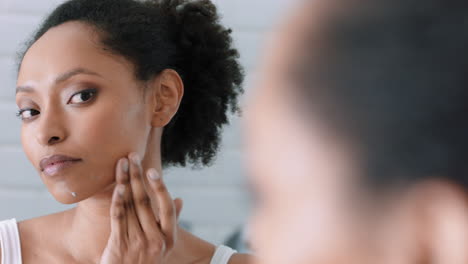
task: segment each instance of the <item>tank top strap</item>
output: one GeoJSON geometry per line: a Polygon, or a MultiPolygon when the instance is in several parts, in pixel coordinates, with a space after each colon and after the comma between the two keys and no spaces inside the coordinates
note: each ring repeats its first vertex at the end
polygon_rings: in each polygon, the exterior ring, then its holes
{"type": "Polygon", "coordinates": [[[0,221],[0,245],[2,258],[1,259],[1,264],[22,264],[21,251],[21,247],[19,234],[18,227],[16,219],[9,219],[11,220],[0,221]]]}
{"type": "Polygon", "coordinates": [[[217,247],[215,252],[211,260],[210,264],[228,264],[229,260],[237,251],[234,250],[226,246],[222,245],[221,245],[217,247]]]}

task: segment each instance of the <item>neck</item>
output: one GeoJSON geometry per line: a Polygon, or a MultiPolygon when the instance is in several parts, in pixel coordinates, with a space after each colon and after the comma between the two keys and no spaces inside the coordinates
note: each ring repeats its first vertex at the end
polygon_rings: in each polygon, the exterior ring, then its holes
{"type": "MultiPolygon", "coordinates": [[[[65,246],[73,259],[88,263],[99,263],[102,253],[107,245],[111,230],[110,221],[110,210],[112,195],[116,183],[114,183],[101,192],[89,198],[78,203],[77,207],[69,211],[65,212],[64,224],[70,226],[64,237],[67,242],[65,246]]],[[[169,264],[184,263],[208,263],[214,251],[214,246],[192,235],[179,227],[177,234],[177,241],[174,248],[168,256],[165,262],[169,264]]],[[[147,149],[142,164],[145,173],[148,168],[155,168],[161,173],[162,168],[159,150],[159,144],[147,144],[152,147],[147,149]]]]}
{"type": "MultiPolygon", "coordinates": [[[[68,238],[63,240],[68,242],[67,247],[73,259],[88,263],[99,263],[102,253],[107,245],[111,230],[110,225],[110,215],[109,217],[111,195],[112,191],[109,191],[108,197],[93,197],[79,203],[77,207],[67,212],[66,221],[68,221],[70,226],[68,234],[64,235],[68,238]]],[[[167,257],[165,263],[171,264],[186,263],[208,263],[214,252],[214,246],[194,236],[181,228],[178,228],[177,237],[175,246],[167,257]]]]}
{"type": "MultiPolygon", "coordinates": [[[[82,261],[87,260],[92,263],[98,263],[102,253],[107,245],[111,231],[110,218],[110,210],[113,192],[115,188],[115,181],[105,189],[91,197],[78,203],[77,207],[65,213],[65,218],[67,222],[63,224],[68,226],[66,237],[68,242],[67,249],[74,259],[82,261]]],[[[161,138],[160,131],[154,129],[149,133],[147,148],[142,160],[143,174],[150,168],[155,168],[161,173],[162,171],[160,151],[160,143],[158,139],[161,138]]]]}
{"type": "Polygon", "coordinates": [[[68,249],[73,258],[80,261],[87,260],[91,263],[98,263],[102,253],[107,244],[111,230],[110,225],[110,207],[113,188],[114,186],[111,187],[107,194],[103,194],[99,197],[95,196],[79,203],[77,207],[68,212],[68,220],[69,228],[67,241],[69,241],[68,249]]]}

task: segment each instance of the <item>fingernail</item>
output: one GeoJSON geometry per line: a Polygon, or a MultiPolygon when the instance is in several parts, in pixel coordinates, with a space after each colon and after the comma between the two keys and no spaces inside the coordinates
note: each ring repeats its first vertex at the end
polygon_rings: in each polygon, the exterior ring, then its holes
{"type": "Polygon", "coordinates": [[[130,156],[130,157],[135,164],[139,164],[140,160],[139,155],[136,153],[132,153],[130,156]]]}
{"type": "Polygon", "coordinates": [[[124,186],[126,185],[120,185],[116,188],[118,188],[117,191],[119,195],[119,196],[123,197],[125,192],[126,187],[124,186]]]}
{"type": "Polygon", "coordinates": [[[125,157],[122,161],[122,170],[126,173],[130,172],[129,171],[129,164],[127,159],[125,157]]]}
{"type": "Polygon", "coordinates": [[[160,175],[156,169],[153,168],[148,170],[147,175],[151,180],[159,180],[161,178],[160,175]]]}

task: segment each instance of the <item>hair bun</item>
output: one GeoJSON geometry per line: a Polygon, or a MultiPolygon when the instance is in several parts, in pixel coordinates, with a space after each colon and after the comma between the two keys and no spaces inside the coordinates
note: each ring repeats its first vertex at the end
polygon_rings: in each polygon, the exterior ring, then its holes
{"type": "Polygon", "coordinates": [[[163,139],[162,151],[164,159],[168,158],[167,163],[171,163],[170,159],[180,161],[181,157],[169,157],[170,149],[174,147],[193,150],[193,152],[188,152],[185,158],[194,163],[208,164],[216,154],[220,138],[221,124],[228,123],[227,111],[238,112],[237,96],[243,92],[242,85],[244,76],[242,67],[238,64],[239,52],[232,46],[231,30],[220,24],[220,18],[216,6],[209,0],[162,0],[160,3],[169,20],[169,24],[176,25],[174,36],[178,52],[176,69],[183,79],[185,86],[185,96],[181,103],[180,110],[165,132],[170,133],[178,133],[175,131],[190,131],[190,135],[186,134],[184,140],[180,137],[173,141],[167,138],[163,139]],[[197,118],[180,118],[188,113],[200,113],[197,118]],[[204,127],[198,126],[196,131],[192,130],[196,123],[205,123],[204,127]],[[200,120],[209,116],[210,120],[200,120]]]}

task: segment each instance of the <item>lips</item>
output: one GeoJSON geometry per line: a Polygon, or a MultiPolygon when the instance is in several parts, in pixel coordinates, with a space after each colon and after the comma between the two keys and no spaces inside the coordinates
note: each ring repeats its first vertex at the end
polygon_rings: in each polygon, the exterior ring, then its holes
{"type": "Polygon", "coordinates": [[[40,163],[40,167],[41,171],[49,175],[53,175],[57,173],[61,170],[66,168],[78,162],[82,161],[81,159],[67,156],[63,155],[53,155],[42,159],[40,163]]]}

